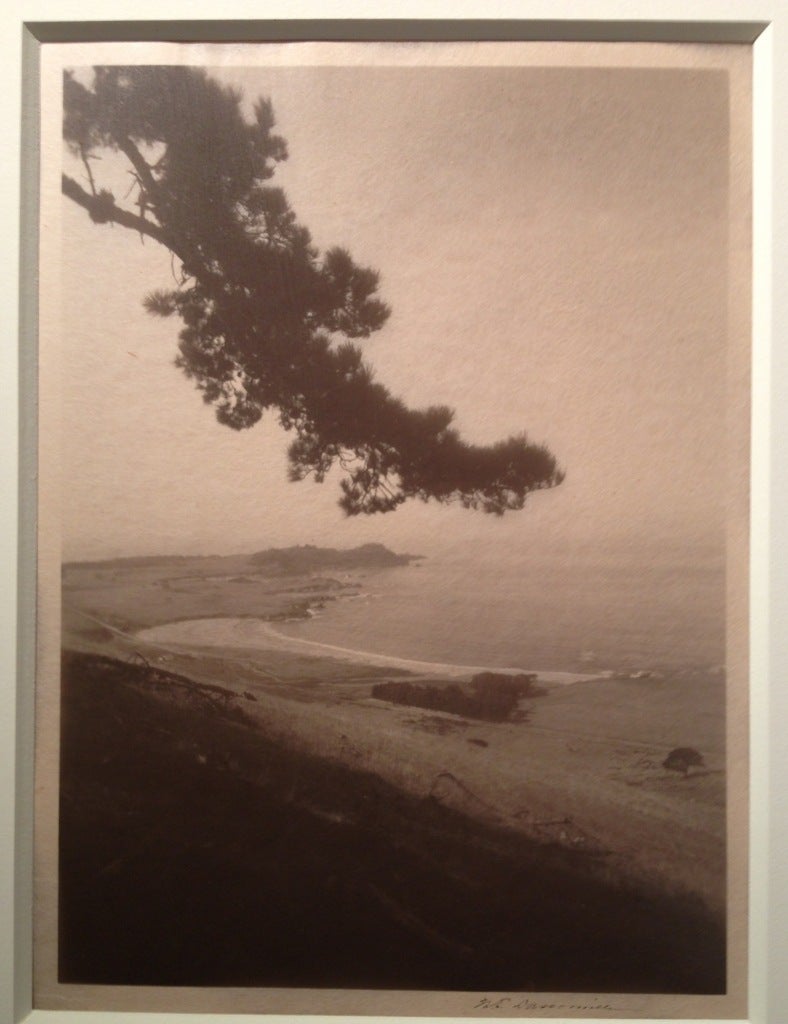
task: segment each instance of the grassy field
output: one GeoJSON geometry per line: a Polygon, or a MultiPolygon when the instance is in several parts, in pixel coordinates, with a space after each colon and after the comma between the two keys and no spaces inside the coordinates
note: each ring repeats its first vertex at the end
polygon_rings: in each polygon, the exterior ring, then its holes
{"type": "Polygon", "coordinates": [[[89,983],[436,989],[467,991],[597,991],[720,992],[724,985],[724,928],[700,902],[610,880],[601,856],[539,842],[445,806],[436,794],[415,798],[372,773],[301,752],[266,735],[252,711],[257,702],[171,674],[94,655],[70,654],[64,660],[61,783],[60,981],[89,983]]]}

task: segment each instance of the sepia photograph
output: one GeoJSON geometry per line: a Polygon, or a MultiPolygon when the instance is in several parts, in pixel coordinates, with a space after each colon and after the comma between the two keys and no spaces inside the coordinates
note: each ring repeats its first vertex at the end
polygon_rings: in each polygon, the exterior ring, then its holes
{"type": "Polygon", "coordinates": [[[250,46],[56,45],[42,65],[40,452],[36,887],[36,994],[40,1007],[157,1009],[157,996],[208,991],[221,1011],[426,1006],[417,994],[445,994],[450,1012],[484,1016],[739,1016],[746,1010],[750,199],[749,47],[690,44],[324,44],[250,46]]]}

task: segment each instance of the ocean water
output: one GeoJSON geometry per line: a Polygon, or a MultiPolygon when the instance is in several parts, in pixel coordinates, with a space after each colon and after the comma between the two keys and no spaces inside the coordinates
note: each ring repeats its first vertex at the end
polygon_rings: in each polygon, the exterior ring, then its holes
{"type": "Polygon", "coordinates": [[[725,576],[722,564],[689,565],[681,561],[657,563],[620,560],[541,558],[518,563],[469,558],[431,558],[407,567],[334,576],[353,586],[359,595],[332,601],[308,619],[276,624],[277,631],[297,638],[403,658],[459,664],[569,671],[633,671],[665,668],[718,666],[724,662],[725,628],[725,576]]]}

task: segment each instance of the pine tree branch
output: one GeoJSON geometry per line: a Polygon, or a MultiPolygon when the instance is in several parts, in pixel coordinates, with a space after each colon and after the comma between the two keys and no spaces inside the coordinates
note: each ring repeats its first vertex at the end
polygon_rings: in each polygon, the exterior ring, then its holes
{"type": "Polygon", "coordinates": [[[63,173],[62,178],[62,191],[64,195],[83,207],[95,222],[110,222],[151,237],[174,253],[179,259],[183,260],[169,236],[157,225],[148,220],[118,206],[109,192],[103,192],[93,196],[85,190],[73,179],[63,173]]]}
{"type": "Polygon", "coordinates": [[[93,196],[97,194],[94,177],[90,166],[89,159],[85,151],[85,147],[80,146],[80,153],[82,161],[85,167],[93,196]]]}
{"type": "Polygon", "coordinates": [[[151,167],[142,156],[139,150],[128,137],[115,136],[115,140],[119,148],[129,160],[152,200],[158,190],[158,184],[153,176],[151,167]]]}
{"type": "MultiPolygon", "coordinates": [[[[117,205],[111,192],[103,191],[93,196],[85,190],[73,179],[63,173],[62,178],[62,193],[85,209],[95,223],[115,223],[128,229],[150,237],[168,249],[182,264],[193,263],[194,259],[190,261],[173,239],[171,235],[158,225],[144,217],[135,214],[117,205]]],[[[224,289],[223,278],[201,266],[199,277],[204,287],[215,289],[218,295],[224,289]]]]}

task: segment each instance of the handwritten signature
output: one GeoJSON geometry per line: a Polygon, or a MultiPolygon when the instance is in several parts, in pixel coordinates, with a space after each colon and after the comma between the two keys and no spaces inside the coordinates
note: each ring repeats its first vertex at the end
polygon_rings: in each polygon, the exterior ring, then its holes
{"type": "Polygon", "coordinates": [[[480,1010],[496,1011],[549,1010],[572,1011],[587,1011],[620,1012],[625,1008],[615,1006],[611,1003],[598,1001],[582,1002],[568,1002],[564,1003],[540,1001],[528,998],[502,996],[494,998],[483,997],[471,1008],[475,1011],[480,1010]]]}

